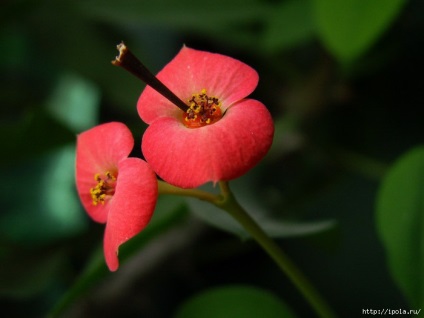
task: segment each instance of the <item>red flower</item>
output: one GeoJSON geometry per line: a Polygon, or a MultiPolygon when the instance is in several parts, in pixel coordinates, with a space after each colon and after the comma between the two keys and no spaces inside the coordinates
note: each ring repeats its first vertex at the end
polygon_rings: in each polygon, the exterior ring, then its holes
{"type": "Polygon", "coordinates": [[[168,183],[184,188],[196,187],[207,182],[228,181],[244,174],[261,160],[269,149],[272,142],[274,127],[270,114],[263,104],[253,99],[244,99],[256,88],[258,81],[258,75],[256,71],[244,63],[226,56],[191,49],[184,46],[176,56],[156,77],[190,107],[185,113],[147,85],[138,101],[138,112],[143,121],[150,125],[143,136],[142,145],[143,154],[156,173],[168,183]]]}
{"type": "Polygon", "coordinates": [[[91,218],[100,223],[106,223],[104,239],[104,252],[106,263],[111,271],[117,270],[119,263],[117,255],[119,246],[140,232],[149,222],[153,213],[157,198],[157,181],[154,173],[146,162],[137,158],[127,158],[135,144],[130,131],[123,123],[112,122],[95,127],[78,135],[76,157],[76,182],[78,194],[85,209],[91,218]]]}

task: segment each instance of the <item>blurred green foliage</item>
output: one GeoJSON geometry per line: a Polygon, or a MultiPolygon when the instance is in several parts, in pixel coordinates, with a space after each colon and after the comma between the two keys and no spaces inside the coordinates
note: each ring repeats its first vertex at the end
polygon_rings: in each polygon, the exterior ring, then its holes
{"type": "Polygon", "coordinates": [[[410,302],[411,307],[420,308],[424,305],[424,287],[423,276],[424,270],[422,240],[423,242],[424,210],[423,200],[424,196],[424,149],[421,145],[405,154],[395,163],[386,176],[379,193],[377,204],[377,221],[379,233],[387,251],[389,265],[392,271],[394,278],[402,289],[410,302]]]}
{"type": "Polygon", "coordinates": [[[336,0],[314,0],[314,9],[318,31],[322,40],[327,47],[340,61],[349,63],[363,54],[376,40],[386,29],[397,16],[405,0],[379,0],[364,2],[353,0],[338,1],[336,0]]]}
{"type": "Polygon", "coordinates": [[[272,294],[262,290],[246,286],[225,286],[208,290],[190,299],[179,308],[175,318],[195,318],[199,317],[208,318],[219,318],[223,317],[244,318],[254,318],[258,317],[269,318],[275,318],[284,317],[291,318],[295,316],[286,305],[272,294]]]}
{"type": "MultiPolygon", "coordinates": [[[[131,128],[138,144],[145,126],[138,117],[135,105],[144,84],[109,63],[117,53],[115,47],[122,39],[154,73],[160,70],[184,45],[229,55],[254,67],[260,74],[259,85],[253,96],[267,105],[275,118],[276,132],[272,149],[261,164],[232,185],[240,201],[274,236],[342,317],[358,317],[364,308],[413,308],[422,304],[421,279],[410,281],[410,272],[421,275],[423,252],[419,247],[422,206],[419,195],[422,191],[421,174],[422,156],[407,155],[390,170],[390,165],[396,158],[424,141],[423,124],[422,59],[424,48],[424,6],[421,0],[400,1],[266,0],[143,1],[7,0],[0,5],[0,33],[1,161],[5,178],[1,184],[0,245],[0,304],[6,317],[41,317],[54,308],[62,310],[65,317],[133,316],[172,317],[184,302],[200,292],[219,285],[242,284],[265,289],[287,304],[298,317],[309,317],[311,312],[297,292],[256,245],[227,233],[243,234],[228,220],[199,202],[163,197],[155,213],[156,223],[122,249],[122,266],[117,273],[109,274],[105,269],[100,251],[104,226],[89,221],[77,199],[73,181],[75,135],[95,124],[110,121],[123,121],[131,128]],[[64,299],[73,300],[71,308],[62,308],[64,299]],[[373,213],[378,192],[378,197],[377,219],[373,213]],[[206,227],[199,219],[220,228],[206,227]],[[408,222],[396,222],[402,214],[408,222]],[[381,189],[378,185],[388,170],[381,189]]],[[[141,156],[140,147],[135,147],[134,155],[141,156]]]]}

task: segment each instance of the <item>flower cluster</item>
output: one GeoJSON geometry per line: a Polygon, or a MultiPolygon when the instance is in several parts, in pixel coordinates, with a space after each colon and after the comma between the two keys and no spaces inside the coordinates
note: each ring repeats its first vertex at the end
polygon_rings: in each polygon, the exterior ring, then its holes
{"type": "MultiPolygon", "coordinates": [[[[136,158],[128,158],[134,144],[131,132],[124,124],[115,122],[100,125],[78,135],[76,161],[76,184],[81,201],[89,216],[95,221],[106,224],[104,239],[104,252],[107,265],[112,272],[119,267],[117,254],[119,246],[140,232],[148,223],[154,211],[158,193],[156,174],[166,182],[182,188],[195,188],[207,182],[229,181],[243,175],[263,158],[271,146],[274,129],[270,113],[260,101],[246,98],[256,88],[259,78],[256,71],[242,62],[226,56],[195,50],[184,46],[174,59],[159,72],[156,77],[148,73],[136,74],[148,84],[138,100],[137,109],[141,119],[149,125],[143,136],[141,148],[146,161],[136,158]]],[[[115,61],[120,64],[128,51],[122,43],[118,48],[121,54],[115,61]]]]}

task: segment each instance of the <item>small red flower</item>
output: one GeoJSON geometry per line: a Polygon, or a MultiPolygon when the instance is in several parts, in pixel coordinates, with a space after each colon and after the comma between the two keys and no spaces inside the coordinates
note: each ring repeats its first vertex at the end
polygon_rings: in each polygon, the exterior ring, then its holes
{"type": "Polygon", "coordinates": [[[266,107],[258,101],[245,98],[257,87],[258,75],[256,71],[244,63],[226,56],[195,50],[184,46],[174,59],[158,73],[157,78],[182,100],[186,102],[189,109],[184,112],[147,85],[138,101],[137,107],[140,117],[149,125],[142,139],[142,151],[147,161],[158,175],[169,183],[184,188],[193,188],[210,181],[227,181],[243,175],[263,158],[271,146],[274,129],[272,118],[266,107]]]}
{"type": "Polygon", "coordinates": [[[106,223],[104,238],[104,252],[106,263],[111,271],[117,270],[119,263],[117,255],[119,246],[140,232],[149,223],[155,207],[158,193],[156,176],[148,164],[139,158],[127,158],[135,144],[130,130],[123,123],[113,122],[95,127],[78,135],[76,155],[76,182],[78,194],[85,209],[91,218],[100,223],[106,223]]]}

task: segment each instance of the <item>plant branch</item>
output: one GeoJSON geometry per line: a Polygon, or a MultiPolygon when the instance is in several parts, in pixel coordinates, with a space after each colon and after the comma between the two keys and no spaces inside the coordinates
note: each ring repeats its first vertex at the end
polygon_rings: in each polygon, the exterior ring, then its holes
{"type": "Polygon", "coordinates": [[[319,317],[327,318],[336,317],[332,310],[304,275],[280,248],[264,231],[248,213],[244,209],[237,201],[231,191],[227,182],[219,182],[224,199],[220,201],[216,205],[230,214],[247,231],[268,254],[278,266],[288,277],[303,295],[313,308],[319,317]]]}
{"type": "Polygon", "coordinates": [[[291,281],[305,298],[320,318],[332,318],[336,316],[332,310],[304,275],[280,248],[265,232],[258,224],[244,209],[237,201],[230,189],[228,182],[219,182],[221,195],[216,195],[197,189],[182,189],[168,184],[159,180],[159,193],[164,194],[170,194],[194,197],[211,203],[230,214],[251,236],[275,262],[283,273],[284,272],[291,281]]]}
{"type": "Polygon", "coordinates": [[[211,202],[209,203],[215,204],[220,201],[221,201],[221,197],[220,195],[216,195],[205,191],[197,189],[183,189],[169,184],[163,181],[158,180],[158,184],[159,194],[167,194],[185,196],[193,197],[201,200],[211,202]]]}

